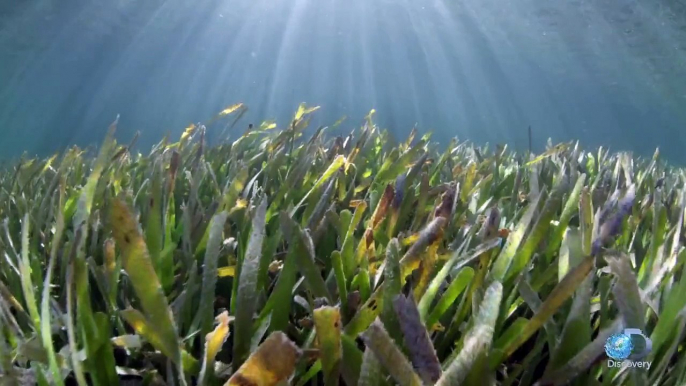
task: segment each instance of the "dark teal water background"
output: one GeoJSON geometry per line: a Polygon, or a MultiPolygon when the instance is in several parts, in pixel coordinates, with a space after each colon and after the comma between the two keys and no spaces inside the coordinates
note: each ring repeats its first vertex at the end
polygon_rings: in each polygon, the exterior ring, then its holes
{"type": "MultiPolygon", "coordinates": [[[[376,108],[380,124],[402,138],[416,123],[421,131],[433,130],[435,139],[445,140],[454,136],[480,143],[507,143],[521,149],[527,148],[527,127],[531,125],[536,149],[541,151],[548,136],[556,142],[578,138],[586,148],[604,145],[649,156],[659,145],[663,154],[676,162],[686,162],[686,6],[676,1],[615,1],[465,0],[461,1],[285,0],[192,1],[76,0],[29,0],[0,3],[0,158],[16,157],[25,151],[45,155],[73,144],[99,144],[108,124],[120,113],[119,139],[126,142],[140,130],[139,147],[146,149],[168,131],[177,137],[188,123],[207,119],[223,108],[241,101],[251,108],[235,135],[249,123],[272,118],[285,125],[300,102],[321,106],[314,124],[332,123],[345,114],[349,118],[342,128],[347,132],[359,123],[370,108],[376,108]]],[[[219,129],[210,128],[209,136],[217,140],[219,129]]]]}

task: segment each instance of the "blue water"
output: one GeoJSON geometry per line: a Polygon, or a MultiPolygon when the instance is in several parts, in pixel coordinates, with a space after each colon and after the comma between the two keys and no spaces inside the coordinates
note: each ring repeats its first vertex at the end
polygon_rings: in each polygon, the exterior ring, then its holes
{"type": "MultiPolygon", "coordinates": [[[[377,0],[208,0],[204,1],[118,0],[25,0],[0,3],[0,158],[14,157],[25,151],[45,155],[73,144],[97,144],[116,115],[121,115],[118,139],[126,143],[140,130],[139,146],[144,150],[168,132],[176,136],[191,122],[206,120],[224,107],[242,101],[250,110],[233,133],[234,138],[249,123],[273,118],[285,126],[300,102],[322,106],[313,124],[330,124],[345,115],[348,119],[341,129],[348,133],[374,107],[380,125],[389,128],[398,138],[407,134],[415,124],[422,131],[433,131],[436,139],[458,138],[479,143],[507,143],[522,150],[528,146],[527,127],[531,125],[535,150],[542,150],[548,136],[555,141],[580,140],[585,147],[606,146],[649,156],[659,146],[662,154],[678,163],[686,161],[683,150],[686,128],[686,5],[673,1],[606,1],[576,0],[559,2],[488,0],[377,0]]],[[[208,130],[211,139],[220,140],[221,124],[208,130]]]]}

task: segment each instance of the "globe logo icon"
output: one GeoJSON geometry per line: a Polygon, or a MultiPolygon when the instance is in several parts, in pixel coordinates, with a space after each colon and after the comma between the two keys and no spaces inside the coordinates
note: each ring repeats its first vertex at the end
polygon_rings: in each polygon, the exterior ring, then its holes
{"type": "Polygon", "coordinates": [[[630,335],[622,333],[618,333],[612,335],[608,338],[604,347],[606,352],[609,357],[615,360],[624,360],[628,358],[631,354],[634,347],[632,340],[630,335]]]}

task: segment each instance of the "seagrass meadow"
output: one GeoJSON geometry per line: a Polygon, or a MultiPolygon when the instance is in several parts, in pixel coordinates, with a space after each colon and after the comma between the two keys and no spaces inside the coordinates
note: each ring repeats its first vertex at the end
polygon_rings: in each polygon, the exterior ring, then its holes
{"type": "Polygon", "coordinates": [[[47,159],[21,158],[0,170],[0,384],[4,385],[359,385],[686,385],[684,338],[686,296],[684,220],[686,174],[658,158],[639,158],[602,149],[586,151],[574,142],[551,146],[539,155],[453,140],[446,148],[415,132],[399,143],[374,124],[373,110],[350,135],[326,137],[334,127],[304,131],[316,109],[301,105],[286,128],[267,122],[250,127],[236,140],[208,146],[205,136],[214,122],[239,118],[246,107],[236,104],[209,121],[188,126],[177,143],[165,138],[145,156],[114,140],[115,120],[96,152],[74,147],[47,159]],[[652,341],[648,368],[610,368],[604,348],[607,337],[626,328],[640,328],[652,341]]]}

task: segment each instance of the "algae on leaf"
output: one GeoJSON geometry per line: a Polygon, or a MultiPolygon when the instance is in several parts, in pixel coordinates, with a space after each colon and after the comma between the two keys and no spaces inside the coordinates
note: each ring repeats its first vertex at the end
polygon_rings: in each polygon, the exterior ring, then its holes
{"type": "Polygon", "coordinates": [[[342,354],[341,331],[342,322],[339,309],[332,307],[322,307],[314,310],[313,315],[317,336],[318,347],[321,353],[322,368],[323,370],[326,384],[334,385],[338,384],[342,354]]]}
{"type": "Polygon", "coordinates": [[[166,356],[177,364],[181,363],[181,353],[178,335],[169,304],[158,279],[147,251],[147,247],[134,217],[127,205],[121,198],[112,200],[110,216],[112,223],[113,235],[121,252],[122,265],[127,274],[134,289],[144,312],[144,322],[153,327],[160,339],[156,341],[158,347],[166,356]]]}
{"type": "Polygon", "coordinates": [[[265,230],[265,218],[267,206],[267,202],[266,197],[262,197],[253,218],[250,238],[248,244],[241,266],[237,293],[235,331],[236,336],[234,339],[234,366],[240,366],[249,354],[251,340],[253,328],[253,315],[255,311],[258,291],[257,285],[259,264],[262,257],[262,246],[265,230]]]}

